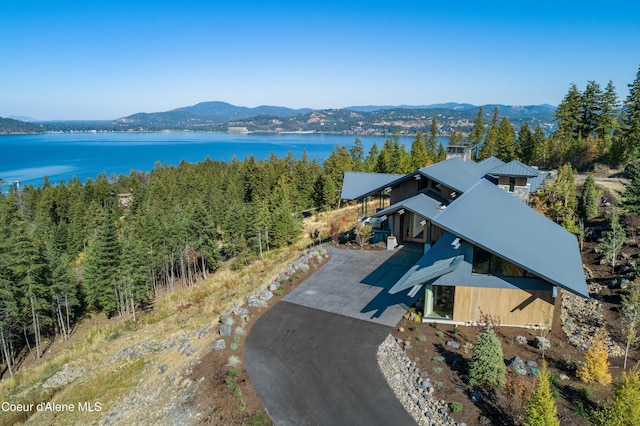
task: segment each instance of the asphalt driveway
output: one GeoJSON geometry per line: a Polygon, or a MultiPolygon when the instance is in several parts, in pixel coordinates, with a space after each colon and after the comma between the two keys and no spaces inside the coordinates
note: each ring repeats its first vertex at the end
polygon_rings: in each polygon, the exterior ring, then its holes
{"type": "Polygon", "coordinates": [[[405,313],[408,299],[390,295],[386,292],[422,253],[409,250],[379,251],[341,250],[329,248],[332,259],[260,318],[252,328],[246,340],[245,364],[254,386],[272,419],[279,425],[411,425],[415,424],[389,388],[378,366],[376,355],[378,347],[405,313]]]}

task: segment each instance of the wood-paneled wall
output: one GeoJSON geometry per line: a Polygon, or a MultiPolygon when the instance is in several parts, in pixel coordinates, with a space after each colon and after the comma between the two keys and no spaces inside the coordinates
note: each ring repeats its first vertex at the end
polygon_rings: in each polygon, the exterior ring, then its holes
{"type": "Polygon", "coordinates": [[[498,316],[502,324],[527,326],[540,325],[544,326],[547,321],[551,326],[554,310],[554,300],[551,291],[536,290],[526,291],[518,289],[483,288],[475,287],[457,286],[455,292],[453,321],[468,322],[481,322],[481,313],[493,316],[498,316]]]}

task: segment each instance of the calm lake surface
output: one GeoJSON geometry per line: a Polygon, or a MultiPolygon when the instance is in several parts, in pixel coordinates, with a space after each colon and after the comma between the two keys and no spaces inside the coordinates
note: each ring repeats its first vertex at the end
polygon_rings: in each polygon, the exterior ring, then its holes
{"type": "MultiPolygon", "coordinates": [[[[6,191],[9,184],[19,180],[21,185],[40,185],[45,175],[49,177],[52,184],[71,179],[75,176],[84,182],[88,178],[94,178],[105,171],[108,175],[129,174],[131,170],[150,171],[157,161],[177,166],[181,161],[198,162],[208,157],[213,160],[230,161],[234,156],[240,161],[253,154],[256,159],[267,159],[273,152],[279,157],[286,156],[290,150],[296,158],[300,158],[305,148],[310,160],[314,158],[320,162],[329,156],[337,143],[349,148],[355,139],[353,135],[291,134],[246,134],[199,132],[158,132],[154,133],[77,133],[0,136],[0,177],[6,181],[1,190],[6,191]]],[[[375,141],[381,149],[386,137],[361,137],[366,154],[375,141]]],[[[414,138],[401,138],[408,151],[414,138]]]]}

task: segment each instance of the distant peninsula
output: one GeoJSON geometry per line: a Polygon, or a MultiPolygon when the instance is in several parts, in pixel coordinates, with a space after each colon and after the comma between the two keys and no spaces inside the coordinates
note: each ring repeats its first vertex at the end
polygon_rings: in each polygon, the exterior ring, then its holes
{"type": "MultiPolygon", "coordinates": [[[[415,106],[352,106],[339,109],[314,110],[309,108],[296,109],[274,106],[261,106],[252,108],[232,105],[225,102],[214,101],[201,103],[164,112],[147,113],[143,112],[109,121],[67,121],[27,122],[6,118],[0,118],[0,134],[22,134],[52,132],[93,131],[219,131],[269,133],[316,133],[382,136],[391,135],[398,131],[403,135],[412,136],[420,132],[427,132],[434,116],[441,136],[447,136],[453,131],[469,132],[480,107],[470,104],[450,103],[415,106]]],[[[555,129],[554,106],[545,104],[529,106],[482,105],[486,124],[497,107],[499,116],[506,117],[516,128],[527,121],[532,128],[540,124],[548,133],[555,129]]]]}

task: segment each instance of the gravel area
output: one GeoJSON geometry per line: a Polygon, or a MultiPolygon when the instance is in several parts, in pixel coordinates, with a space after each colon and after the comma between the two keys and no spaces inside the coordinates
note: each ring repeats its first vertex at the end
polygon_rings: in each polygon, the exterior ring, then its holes
{"type": "Polygon", "coordinates": [[[433,396],[434,388],[426,372],[421,372],[400,347],[400,343],[390,334],[379,347],[377,355],[379,366],[393,392],[408,412],[420,426],[443,426],[447,425],[466,426],[466,423],[458,423],[448,415],[449,409],[448,405],[445,401],[439,400],[433,396]]]}

